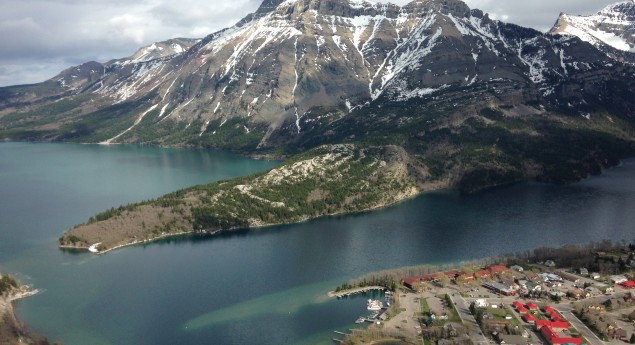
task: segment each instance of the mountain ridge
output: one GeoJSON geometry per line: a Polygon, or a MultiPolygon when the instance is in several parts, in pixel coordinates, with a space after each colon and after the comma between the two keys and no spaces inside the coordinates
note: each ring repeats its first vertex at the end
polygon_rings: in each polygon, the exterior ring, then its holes
{"type": "MultiPolygon", "coordinates": [[[[569,42],[564,39],[551,39],[535,31],[491,20],[479,10],[471,10],[461,1],[433,0],[411,3],[402,7],[362,1],[264,1],[258,10],[235,26],[210,35],[179,54],[139,60],[133,57],[108,62],[100,69],[94,62],[75,68],[84,78],[59,78],[55,81],[67,89],[66,95],[91,95],[98,110],[110,105],[137,101],[154,91],[155,107],[148,118],[154,118],[154,132],[168,122],[173,122],[172,129],[188,130],[187,136],[207,137],[218,131],[227,120],[239,118],[246,136],[255,130],[260,137],[257,147],[268,147],[268,137],[278,131],[292,140],[301,132],[305,121],[320,121],[311,115],[322,109],[317,117],[328,115],[337,119],[385,94],[402,100],[437,93],[451,85],[467,86],[490,79],[502,78],[513,83],[533,82],[533,86],[522,85],[527,94],[545,92],[549,85],[539,85],[547,79],[557,78],[569,68],[584,69],[583,63],[567,65],[566,57],[549,52],[562,51],[569,42]],[[447,53],[457,48],[462,56],[447,53]],[[502,29],[512,34],[501,34],[502,29]]],[[[127,129],[149,108],[135,108],[126,124],[119,124],[120,128],[127,129]]],[[[102,131],[86,141],[106,141],[113,138],[102,131]]],[[[132,132],[118,138],[120,142],[145,142],[139,138],[131,137],[132,132]]],[[[162,140],[160,135],[150,140],[162,140]]],[[[599,60],[596,55],[589,62],[599,60]]]]}
{"type": "MultiPolygon", "coordinates": [[[[188,49],[150,56],[147,46],[131,57],[100,64],[93,61],[68,70],[52,80],[32,86],[0,88],[0,137],[9,140],[47,140],[112,144],[117,143],[217,147],[254,155],[290,156],[322,145],[346,143],[407,146],[409,152],[427,180],[432,165],[440,165],[438,178],[454,176],[448,185],[459,186],[465,172],[483,164],[472,160],[468,165],[450,165],[438,162],[455,162],[466,146],[455,142],[451,151],[433,150],[432,145],[448,146],[441,140],[455,140],[472,132],[492,131],[492,127],[506,128],[508,140],[518,140],[518,135],[537,135],[555,145],[567,140],[556,136],[566,126],[593,131],[592,137],[608,135],[628,146],[632,138],[635,80],[633,66],[600,50],[574,36],[553,35],[490,19],[488,15],[457,0],[414,1],[404,6],[345,0],[301,0],[293,1],[264,1],[257,11],[231,27],[197,40],[187,40],[188,49]]],[[[608,149],[594,150],[577,147],[584,155],[563,147],[554,155],[570,158],[583,165],[556,178],[551,168],[544,169],[545,157],[531,157],[540,172],[524,167],[511,155],[527,156],[512,145],[501,157],[489,157],[495,163],[504,156],[508,162],[495,168],[511,173],[511,180],[540,176],[546,180],[573,180],[610,163],[597,161],[608,154],[615,161],[608,149]]],[[[477,146],[498,145],[483,140],[477,146]]],[[[536,145],[534,137],[523,138],[536,145]]]]}
{"type": "Polygon", "coordinates": [[[8,140],[45,140],[110,144],[124,143],[225,148],[246,154],[289,158],[282,166],[264,174],[178,191],[155,200],[109,210],[62,235],[59,245],[85,248],[103,241],[105,249],[179,233],[211,232],[294,221],[382,207],[419,193],[442,188],[455,188],[466,194],[530,179],[554,183],[568,183],[596,174],[635,153],[635,66],[622,56],[612,55],[573,35],[547,34],[496,20],[458,0],[415,1],[403,6],[344,0],[266,1],[254,12],[236,24],[191,43],[187,50],[162,53],[145,47],[135,56],[102,64],[91,62],[64,72],[62,76],[37,85],[0,88],[0,138],[8,140]]]}
{"type": "Polygon", "coordinates": [[[607,6],[595,14],[587,16],[574,16],[563,13],[562,12],[550,32],[552,34],[566,34],[576,36],[583,40],[592,44],[601,49],[606,45],[619,50],[632,53],[635,52],[635,1],[631,0],[619,2],[607,6]]]}

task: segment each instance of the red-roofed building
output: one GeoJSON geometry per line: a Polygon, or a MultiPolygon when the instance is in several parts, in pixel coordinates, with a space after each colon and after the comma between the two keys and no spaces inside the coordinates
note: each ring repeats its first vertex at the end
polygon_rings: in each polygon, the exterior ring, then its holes
{"type": "Polygon", "coordinates": [[[517,312],[520,314],[525,314],[529,311],[523,306],[521,306],[517,308],[517,312]]]}
{"type": "Polygon", "coordinates": [[[522,316],[523,320],[528,323],[532,324],[536,323],[534,322],[536,321],[534,316],[530,314],[526,314],[522,316]]]}
{"type": "Polygon", "coordinates": [[[535,323],[535,328],[540,331],[543,327],[547,327],[551,328],[555,330],[561,330],[568,329],[570,325],[569,324],[568,322],[562,321],[537,320],[536,320],[535,323]]]}
{"type": "Polygon", "coordinates": [[[631,280],[624,282],[618,285],[621,285],[622,287],[629,288],[635,288],[635,281],[629,281],[631,280]]]}
{"type": "Polygon", "coordinates": [[[453,271],[447,271],[443,273],[448,277],[448,278],[453,279],[460,275],[461,273],[462,272],[455,270],[451,270],[453,271]]]}
{"type": "Polygon", "coordinates": [[[552,312],[550,316],[551,320],[555,322],[562,321],[562,317],[556,312],[552,312]]]}
{"type": "Polygon", "coordinates": [[[548,343],[552,345],[571,344],[578,345],[582,345],[582,339],[580,338],[567,337],[567,338],[560,337],[556,331],[549,327],[542,327],[541,333],[548,343]]]}
{"type": "Polygon", "coordinates": [[[543,309],[545,313],[549,314],[549,315],[556,310],[553,307],[549,306],[545,306],[543,309]]]}
{"type": "Polygon", "coordinates": [[[474,275],[470,273],[465,273],[458,276],[457,279],[462,279],[464,281],[469,281],[474,280],[474,275]]]}
{"type": "Polygon", "coordinates": [[[531,302],[530,302],[526,304],[526,308],[530,310],[537,310],[539,309],[537,305],[531,302]]]}
{"type": "Polygon", "coordinates": [[[491,277],[490,271],[486,270],[480,270],[476,272],[475,273],[474,275],[478,278],[487,278],[491,277]]]}
{"type": "Polygon", "coordinates": [[[491,272],[492,274],[497,273],[505,272],[509,270],[508,269],[506,266],[502,265],[493,265],[488,267],[487,266],[487,270],[491,272]]]}
{"type": "Polygon", "coordinates": [[[513,305],[516,309],[520,307],[523,307],[523,304],[517,301],[513,302],[513,305]]]}
{"type": "Polygon", "coordinates": [[[424,281],[433,281],[437,279],[438,275],[436,274],[425,274],[427,275],[422,275],[409,277],[402,279],[402,284],[411,289],[415,288],[413,286],[424,281]]]}

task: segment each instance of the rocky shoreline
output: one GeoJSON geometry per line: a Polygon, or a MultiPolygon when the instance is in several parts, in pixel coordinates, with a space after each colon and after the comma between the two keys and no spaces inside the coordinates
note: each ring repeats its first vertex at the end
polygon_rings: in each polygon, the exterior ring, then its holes
{"type": "Polygon", "coordinates": [[[25,298],[38,294],[40,291],[36,289],[31,289],[25,285],[20,285],[4,294],[0,295],[0,345],[19,344],[48,345],[50,344],[46,338],[40,335],[32,333],[25,324],[21,323],[17,318],[13,306],[13,302],[25,298]]]}

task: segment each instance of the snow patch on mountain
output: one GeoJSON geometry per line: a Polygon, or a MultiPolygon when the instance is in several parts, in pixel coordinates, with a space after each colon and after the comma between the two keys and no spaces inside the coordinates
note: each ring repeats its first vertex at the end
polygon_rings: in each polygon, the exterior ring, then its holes
{"type": "Polygon", "coordinates": [[[549,33],[576,36],[585,41],[597,46],[602,44],[606,44],[614,48],[624,51],[635,52],[635,1],[631,0],[613,4],[606,7],[594,15],[584,16],[577,16],[565,14],[561,14],[556,24],[549,33]]]}

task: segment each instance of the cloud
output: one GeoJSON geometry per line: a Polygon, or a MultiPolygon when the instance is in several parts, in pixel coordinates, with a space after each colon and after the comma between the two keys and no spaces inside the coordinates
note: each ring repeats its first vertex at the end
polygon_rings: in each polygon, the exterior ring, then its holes
{"type": "Polygon", "coordinates": [[[140,45],[144,43],[144,39],[146,32],[151,26],[150,20],[137,15],[127,13],[113,17],[108,20],[110,37],[114,37],[122,39],[129,39],[140,45]]]}
{"type": "MultiPolygon", "coordinates": [[[[91,60],[106,61],[131,55],[142,46],[175,37],[201,38],[218,30],[232,25],[249,13],[255,11],[262,0],[110,0],[2,0],[3,4],[0,13],[0,86],[21,83],[30,83],[43,81],[64,69],[91,60]]],[[[586,14],[597,11],[614,0],[537,0],[529,2],[493,0],[465,0],[471,8],[479,8],[490,14],[494,18],[536,28],[545,31],[552,25],[561,11],[573,14],[586,14]]],[[[395,4],[404,5],[411,0],[392,0],[395,4]]]]}

